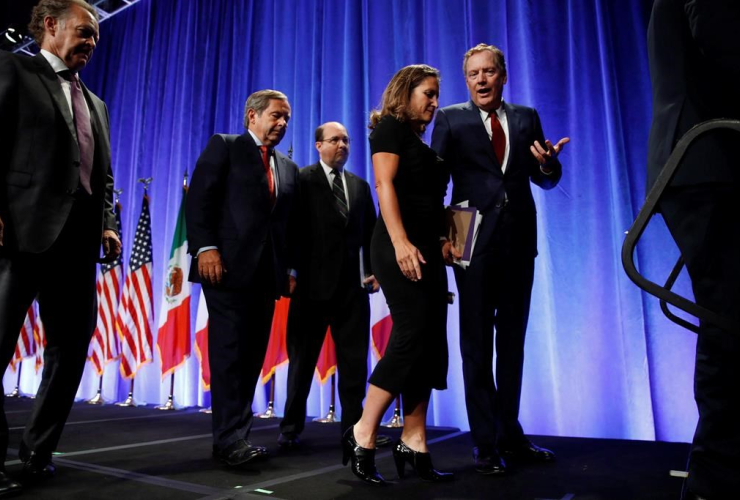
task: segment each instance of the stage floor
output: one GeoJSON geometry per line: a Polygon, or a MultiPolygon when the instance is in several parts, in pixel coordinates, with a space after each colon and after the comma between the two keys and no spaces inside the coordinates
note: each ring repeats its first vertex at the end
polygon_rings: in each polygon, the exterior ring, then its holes
{"type": "MultiPolygon", "coordinates": [[[[395,498],[404,499],[484,499],[593,500],[600,499],[639,500],[675,500],[679,498],[682,480],[669,475],[669,470],[684,470],[689,445],[677,443],[535,436],[534,442],[557,452],[558,461],[543,465],[510,464],[511,474],[505,477],[483,477],[473,470],[469,436],[455,429],[435,428],[430,430],[430,445],[436,467],[456,472],[456,481],[446,484],[428,484],[409,472],[404,480],[398,480],[389,448],[380,448],[377,460],[378,469],[391,484],[386,487],[373,487],[356,480],[348,468],[340,465],[339,424],[307,423],[300,450],[282,454],[277,447],[278,419],[256,420],[250,440],[269,449],[269,460],[239,469],[228,469],[211,458],[210,415],[193,410],[159,411],[150,407],[122,408],[111,405],[99,406],[76,403],[73,409],[54,460],[57,465],[57,476],[42,485],[25,487],[24,497],[38,499],[228,499],[330,499],[334,498],[359,499],[395,498]]],[[[10,448],[6,465],[9,473],[16,476],[21,472],[16,450],[33,401],[28,399],[6,399],[5,405],[10,427],[10,448]]],[[[395,438],[401,433],[396,428],[382,431],[395,438]]]]}

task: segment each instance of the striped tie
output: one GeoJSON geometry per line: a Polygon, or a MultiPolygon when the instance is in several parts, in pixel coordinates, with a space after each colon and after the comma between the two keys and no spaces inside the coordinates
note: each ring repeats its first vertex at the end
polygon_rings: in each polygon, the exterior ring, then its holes
{"type": "Polygon", "coordinates": [[[332,169],[333,181],[333,192],[336,206],[339,212],[346,221],[348,218],[348,208],[346,196],[341,176],[341,172],[336,169],[332,169]]]}

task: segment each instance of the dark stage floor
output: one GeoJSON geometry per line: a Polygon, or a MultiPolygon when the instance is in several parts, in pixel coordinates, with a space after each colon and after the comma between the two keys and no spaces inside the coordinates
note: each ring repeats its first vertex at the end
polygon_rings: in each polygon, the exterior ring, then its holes
{"type": "MultiPolygon", "coordinates": [[[[377,460],[379,471],[393,483],[384,488],[372,487],[356,481],[349,469],[340,465],[339,430],[337,424],[308,423],[300,452],[280,453],[276,444],[278,420],[257,420],[250,439],[254,444],[267,446],[271,454],[267,461],[237,470],[225,468],[211,458],[210,415],[200,413],[195,409],[165,412],[148,407],[120,408],[112,405],[94,406],[78,403],[73,409],[55,458],[58,469],[57,476],[42,485],[26,487],[24,497],[38,499],[191,499],[262,498],[285,499],[376,498],[423,499],[550,499],[555,500],[620,499],[678,500],[682,480],[668,475],[671,469],[684,470],[688,444],[556,437],[536,437],[535,442],[556,451],[559,460],[552,465],[517,465],[507,477],[497,478],[480,476],[473,471],[468,435],[454,429],[436,428],[430,431],[431,448],[436,467],[456,472],[455,482],[441,485],[425,483],[412,475],[398,481],[389,448],[381,449],[377,460]]],[[[19,441],[32,404],[31,400],[6,399],[5,405],[11,429],[9,458],[16,458],[19,441]]],[[[6,463],[9,472],[15,476],[21,471],[18,459],[6,463]]],[[[396,438],[400,431],[392,429],[386,433],[396,438]]]]}

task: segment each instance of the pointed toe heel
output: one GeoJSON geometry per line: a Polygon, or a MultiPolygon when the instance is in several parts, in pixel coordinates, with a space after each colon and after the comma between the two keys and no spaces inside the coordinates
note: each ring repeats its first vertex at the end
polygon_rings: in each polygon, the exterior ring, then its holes
{"type": "Polygon", "coordinates": [[[351,469],[354,475],[365,482],[376,485],[385,485],[387,484],[381,475],[379,474],[375,465],[375,449],[369,449],[359,446],[354,436],[354,428],[352,425],[345,433],[342,439],[343,453],[343,465],[346,465],[348,461],[351,461],[351,469]]]}
{"type": "Polygon", "coordinates": [[[408,461],[421,479],[432,482],[442,482],[454,480],[454,473],[438,471],[433,466],[430,453],[424,453],[415,451],[408,447],[404,442],[399,439],[393,450],[393,454],[399,478],[405,477],[405,465],[408,461]]]}

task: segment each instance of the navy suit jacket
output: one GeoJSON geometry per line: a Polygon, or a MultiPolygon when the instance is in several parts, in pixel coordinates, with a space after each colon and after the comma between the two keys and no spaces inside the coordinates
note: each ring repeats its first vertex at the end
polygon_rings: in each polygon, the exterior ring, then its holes
{"type": "MultiPolygon", "coordinates": [[[[22,252],[39,253],[49,249],[62,231],[74,203],[79,183],[79,171],[80,157],[73,117],[57,76],[43,55],[28,57],[0,51],[0,136],[3,142],[0,151],[0,215],[5,225],[4,243],[7,248],[22,252]]],[[[89,214],[96,234],[90,234],[90,240],[99,244],[104,227],[117,231],[113,207],[113,181],[107,107],[104,103],[86,88],[83,83],[82,88],[90,111],[95,147],[91,184],[96,212],[89,214]]]]}
{"type": "MultiPolygon", "coordinates": [[[[281,294],[286,293],[287,269],[295,265],[295,247],[289,239],[289,225],[293,226],[298,194],[298,170],[296,164],[275,149],[275,163],[277,178],[277,191],[274,206],[270,202],[266,176],[259,149],[249,132],[239,135],[213,135],[196,163],[186,204],[187,233],[189,252],[195,256],[200,248],[214,246],[219,249],[223,263],[227,271],[220,286],[227,288],[241,288],[249,286],[266,245],[271,242],[277,290],[281,294]]],[[[196,263],[191,266],[190,281],[200,282],[196,263]]]]}
{"type": "Polygon", "coordinates": [[[360,248],[363,248],[363,263],[365,276],[372,274],[370,258],[370,243],[377,217],[369,184],[357,176],[345,170],[345,174],[349,201],[349,217],[346,221],[335,207],[334,195],[320,162],[301,169],[299,174],[301,198],[300,205],[298,286],[314,300],[327,300],[333,297],[340,282],[340,272],[345,268],[355,273],[349,278],[357,287],[361,288],[360,269],[360,248]]]}
{"type": "Polygon", "coordinates": [[[544,136],[538,114],[533,108],[504,103],[508,123],[510,148],[508,165],[504,174],[496,158],[478,108],[471,101],[441,108],[437,113],[432,138],[432,148],[445,160],[446,184],[452,179],[453,185],[451,203],[455,204],[467,200],[480,211],[483,217],[475,249],[475,255],[489,251],[498,216],[504,205],[505,194],[507,199],[507,209],[516,217],[518,237],[522,252],[537,253],[536,234],[536,210],[529,181],[549,190],[559,182],[562,172],[560,161],[554,160],[547,165],[553,171],[548,175],[543,174],[537,161],[532,155],[529,148],[536,140],[544,145],[544,136]]]}

